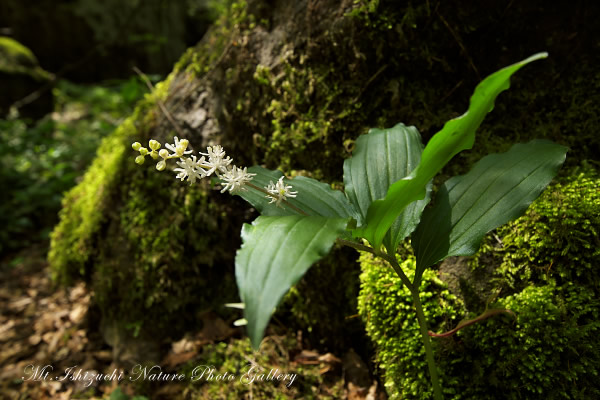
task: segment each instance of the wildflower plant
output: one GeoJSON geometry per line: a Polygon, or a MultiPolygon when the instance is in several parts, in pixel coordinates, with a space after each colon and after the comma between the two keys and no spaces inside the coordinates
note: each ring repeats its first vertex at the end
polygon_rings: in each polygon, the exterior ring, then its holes
{"type": "MultiPolygon", "coordinates": [[[[432,179],[456,154],[473,146],[477,129],[501,92],[508,89],[510,77],[519,69],[532,61],[547,57],[547,53],[540,53],[491,74],[476,87],[466,114],[450,121],[423,147],[418,129],[400,123],[390,129],[373,129],[357,139],[354,153],[343,165],[345,191],[335,190],[329,185],[307,177],[285,178],[282,173],[257,166],[242,168],[234,165],[221,146],[211,146],[198,158],[188,149],[189,141],[177,138],[160,151],[161,144],[151,139],[148,150],[136,142],[132,148],[141,154],[134,160],[141,165],[147,155],[158,161],[155,168],[165,171],[167,160],[177,159],[176,178],[192,183],[214,174],[222,185],[222,191],[241,196],[262,214],[251,224],[244,224],[241,233],[243,244],[236,254],[236,277],[251,343],[258,348],[273,310],[285,294],[306,272],[310,266],[326,255],[335,243],[371,253],[387,261],[411,293],[426,355],[435,399],[441,399],[442,395],[425,318],[419,296],[419,289],[424,270],[449,256],[474,255],[486,233],[521,215],[552,179],[565,159],[567,148],[544,140],[514,145],[508,152],[484,156],[467,174],[449,179],[437,190],[433,206],[425,209],[431,198],[432,179]],[[396,250],[400,242],[409,237],[416,256],[415,277],[411,281],[396,259],[396,250]]],[[[476,319],[480,320],[496,313],[489,313],[476,319]]]]}

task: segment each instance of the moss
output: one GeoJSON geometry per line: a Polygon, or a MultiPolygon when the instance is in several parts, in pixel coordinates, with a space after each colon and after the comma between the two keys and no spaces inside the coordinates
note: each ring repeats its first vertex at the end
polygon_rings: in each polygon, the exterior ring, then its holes
{"type": "Polygon", "coordinates": [[[98,149],[96,158],[82,178],[82,182],[68,192],[63,199],[63,208],[60,214],[60,222],[55,228],[51,237],[51,246],[49,254],[49,261],[55,279],[67,283],[78,277],[88,276],[90,272],[86,267],[86,263],[94,254],[93,238],[99,231],[107,209],[111,204],[110,198],[117,189],[115,185],[119,182],[124,165],[128,158],[129,142],[139,133],[136,124],[144,120],[144,116],[155,103],[157,99],[161,99],[166,95],[169,84],[168,80],[158,85],[155,92],[147,96],[137,107],[133,115],[127,119],[110,135],[103,140],[98,149]]]}
{"type": "Polygon", "coordinates": [[[478,385],[463,383],[465,395],[480,398],[496,398],[497,391],[502,391],[505,399],[559,399],[581,399],[598,397],[600,393],[598,378],[600,371],[600,349],[595,338],[600,330],[598,319],[600,304],[593,292],[586,288],[568,283],[559,288],[552,284],[540,286],[529,286],[519,293],[503,298],[494,306],[513,310],[519,317],[513,326],[500,319],[492,319],[464,331],[461,335],[466,352],[461,366],[457,365],[456,373],[468,371],[471,381],[485,383],[478,385]],[[470,364],[472,369],[463,369],[470,364]]]}
{"type": "Polygon", "coordinates": [[[478,267],[481,258],[494,260],[498,265],[498,274],[509,290],[519,290],[533,282],[541,283],[555,280],[559,285],[565,282],[574,282],[594,289],[597,293],[600,286],[600,276],[596,268],[600,250],[598,235],[600,231],[600,178],[594,169],[585,169],[579,173],[575,171],[571,176],[551,185],[543,193],[530,207],[522,217],[498,229],[496,236],[501,241],[488,237],[472,263],[473,267],[478,267]]]}
{"type": "Polygon", "coordinates": [[[263,342],[260,352],[254,352],[248,339],[234,340],[228,343],[224,342],[204,346],[201,354],[198,358],[184,366],[180,371],[187,376],[192,376],[194,369],[200,366],[214,366],[215,370],[214,375],[227,373],[237,378],[230,381],[220,381],[199,379],[191,384],[188,388],[189,394],[195,399],[241,399],[250,396],[261,399],[334,399],[341,398],[344,391],[342,379],[321,373],[319,364],[311,365],[303,365],[292,361],[289,354],[282,350],[298,348],[298,344],[295,338],[289,337],[277,337],[272,340],[263,342]],[[281,373],[298,374],[293,383],[287,388],[286,382],[269,381],[265,382],[255,382],[251,385],[244,383],[240,378],[248,371],[250,364],[248,355],[252,355],[250,360],[261,368],[262,373],[268,374],[271,369],[278,369],[281,373]]]}
{"type": "MultiPolygon", "coordinates": [[[[586,170],[548,188],[521,218],[503,227],[487,239],[487,243],[476,257],[475,265],[493,271],[489,277],[501,291],[502,297],[488,307],[509,309],[516,313],[518,319],[513,323],[505,317],[496,317],[460,331],[454,338],[443,341],[435,339],[434,344],[444,390],[452,399],[496,399],[501,392],[504,399],[552,399],[556,398],[575,399],[593,398],[600,396],[600,349],[595,338],[600,329],[598,291],[599,287],[596,267],[598,256],[597,235],[599,224],[598,177],[597,172],[586,170]],[[498,240],[504,244],[502,248],[497,247],[498,240]],[[498,268],[488,268],[490,263],[498,268]]],[[[378,353],[377,360],[385,375],[388,392],[397,398],[429,398],[429,382],[416,322],[412,313],[410,296],[390,270],[380,266],[373,266],[372,261],[363,257],[359,308],[378,353]],[[398,310],[407,311],[408,317],[396,317],[398,310]]],[[[436,331],[436,315],[454,317],[460,312],[459,304],[451,297],[449,311],[436,304],[430,304],[434,311],[428,319],[436,331]]],[[[445,296],[445,288],[421,289],[435,293],[433,298],[445,296]]],[[[473,318],[485,310],[471,308],[469,315],[473,318]]],[[[427,279],[435,279],[435,271],[428,270],[427,279]]]]}
{"type": "Polygon", "coordinates": [[[231,271],[218,269],[231,262],[232,255],[225,254],[223,248],[239,246],[239,238],[230,239],[224,232],[230,224],[242,223],[234,219],[225,221],[229,206],[216,206],[220,203],[210,198],[210,188],[198,187],[193,190],[174,185],[171,175],[157,173],[152,166],[141,167],[135,164],[131,156],[130,143],[148,135],[153,125],[156,101],[165,98],[170,79],[157,86],[156,91],[139,104],[134,114],[101,143],[95,160],[84,176],[81,183],[65,195],[59,223],[53,231],[49,259],[54,278],[64,284],[82,278],[89,282],[94,290],[94,302],[100,309],[104,320],[113,321],[133,336],[140,334],[150,338],[176,336],[186,325],[193,326],[197,312],[209,307],[218,307],[223,296],[235,292],[231,271]],[[222,235],[215,234],[219,227],[224,230],[222,235]],[[141,124],[146,129],[143,133],[137,128],[141,124]],[[157,187],[172,188],[158,191],[157,187]],[[130,254],[138,255],[133,261],[130,254]]]}
{"type": "Polygon", "coordinates": [[[39,81],[45,81],[50,79],[51,75],[40,67],[36,58],[30,49],[29,49],[20,43],[8,37],[0,37],[0,73],[3,73],[11,75],[18,74],[22,74],[27,75],[39,81]]]}
{"type": "MultiPolygon", "coordinates": [[[[360,277],[361,287],[358,303],[359,312],[366,326],[367,333],[373,342],[377,351],[376,360],[383,373],[386,390],[392,399],[400,398],[421,399],[432,398],[423,345],[409,290],[403,285],[391,267],[379,260],[374,260],[370,254],[363,253],[360,258],[362,273],[360,277]]],[[[423,276],[421,287],[421,301],[430,330],[437,332],[452,329],[463,312],[463,307],[458,299],[448,291],[445,285],[432,270],[426,270],[423,276]]],[[[445,352],[446,340],[432,342],[438,365],[442,373],[441,380],[445,395],[449,398],[455,399],[457,394],[451,384],[454,378],[443,373],[452,361],[441,357],[445,352]]],[[[403,261],[399,260],[402,268],[411,280],[414,276],[415,262],[414,256],[410,256],[403,261]]]]}

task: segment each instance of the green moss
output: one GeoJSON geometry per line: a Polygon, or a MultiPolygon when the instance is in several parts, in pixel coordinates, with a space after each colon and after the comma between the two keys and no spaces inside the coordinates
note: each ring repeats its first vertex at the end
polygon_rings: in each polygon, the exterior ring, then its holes
{"type": "Polygon", "coordinates": [[[239,35],[243,30],[255,25],[255,17],[248,10],[247,0],[237,0],[232,3],[211,27],[205,35],[203,40],[196,46],[188,49],[174,66],[174,72],[179,72],[184,71],[192,76],[199,78],[203,76],[214,67],[215,62],[218,61],[227,47],[233,45],[232,41],[235,35],[239,35]]]}
{"type": "Polygon", "coordinates": [[[86,263],[94,254],[93,238],[99,231],[107,209],[111,204],[110,199],[116,189],[115,184],[119,182],[124,165],[129,159],[125,156],[129,155],[129,142],[138,134],[137,125],[155,104],[157,99],[161,99],[166,95],[169,84],[169,80],[158,85],[154,93],[148,95],[137,107],[133,115],[127,119],[110,135],[103,140],[98,149],[97,157],[82,178],[82,182],[68,192],[63,199],[63,208],[60,213],[60,222],[55,228],[51,236],[51,246],[49,254],[49,262],[52,269],[54,278],[65,283],[71,282],[74,278],[86,276],[90,271],[86,269],[86,263]]]}
{"type": "Polygon", "coordinates": [[[50,74],[39,66],[38,62],[31,50],[13,39],[8,37],[0,37],[0,73],[3,73],[11,75],[16,74],[25,74],[37,80],[44,81],[50,79],[50,74]]]}
{"type": "Polygon", "coordinates": [[[232,374],[237,378],[230,381],[220,381],[200,379],[190,385],[188,391],[194,399],[227,399],[236,400],[251,396],[258,399],[337,399],[342,397],[344,391],[343,386],[343,380],[338,377],[331,377],[320,372],[321,365],[304,365],[293,362],[286,352],[282,353],[282,349],[292,349],[299,346],[294,337],[278,337],[264,342],[259,352],[253,351],[248,339],[234,340],[229,343],[223,342],[204,346],[200,357],[182,368],[182,372],[188,376],[192,376],[194,369],[203,366],[214,366],[215,370],[214,374],[232,374]],[[245,383],[241,378],[248,370],[250,366],[250,360],[261,368],[262,373],[268,374],[271,369],[278,369],[281,373],[298,374],[293,383],[287,388],[286,382],[269,381],[265,382],[255,382],[251,385],[245,383]]]}
{"type": "MultiPolygon", "coordinates": [[[[496,399],[500,392],[505,399],[582,399],[600,397],[600,347],[596,338],[600,329],[599,314],[597,261],[598,257],[597,234],[599,227],[600,204],[598,174],[588,170],[549,187],[521,218],[503,227],[486,239],[486,244],[475,259],[476,266],[482,267],[490,263],[498,266],[491,278],[503,295],[488,307],[509,309],[516,313],[517,319],[513,324],[508,317],[496,317],[462,330],[452,339],[434,339],[434,348],[446,397],[454,399],[496,399]]],[[[389,268],[373,265],[372,261],[363,257],[359,309],[377,349],[377,360],[385,375],[388,392],[395,398],[430,398],[428,375],[409,294],[389,268]]],[[[434,307],[427,319],[435,331],[448,330],[456,324],[456,318],[448,326],[437,329],[440,316],[457,317],[461,310],[454,298],[449,298],[449,310],[433,303],[423,307],[434,307]]],[[[443,287],[425,288],[424,298],[438,298],[447,293],[443,287]]],[[[471,318],[482,313],[484,309],[468,310],[471,318]]],[[[427,279],[435,279],[435,271],[428,270],[427,279]]],[[[403,266],[410,267],[410,259],[403,266]]]]}
{"type": "Polygon", "coordinates": [[[496,233],[501,242],[489,237],[473,262],[474,267],[479,266],[481,257],[496,260],[500,279],[513,290],[518,290],[532,282],[556,281],[559,285],[565,282],[576,282],[594,289],[598,294],[600,286],[600,275],[597,269],[597,261],[600,256],[600,243],[598,238],[600,230],[600,178],[594,169],[586,169],[550,186],[543,193],[530,207],[522,217],[500,228],[496,233]]]}
{"type": "Polygon", "coordinates": [[[233,277],[230,270],[219,270],[221,263],[230,266],[232,255],[225,253],[224,248],[239,246],[239,238],[231,239],[225,232],[230,223],[242,225],[240,220],[226,220],[229,206],[218,206],[219,202],[209,198],[210,188],[201,186],[192,189],[174,185],[172,175],[157,173],[152,165],[139,166],[133,162],[130,145],[134,141],[150,135],[156,111],[155,102],[165,97],[171,78],[157,86],[156,91],[139,104],[134,114],[101,143],[98,155],[80,183],[65,196],[59,224],[53,231],[49,259],[54,278],[64,284],[82,278],[90,283],[94,291],[94,302],[100,309],[104,320],[111,321],[134,336],[143,334],[151,338],[177,335],[185,325],[194,326],[197,307],[220,307],[223,297],[230,293],[235,301],[233,277]],[[142,132],[138,128],[141,124],[146,129],[142,132]],[[222,234],[214,234],[222,228],[222,234]]]}
{"type": "Polygon", "coordinates": [[[464,331],[461,335],[465,352],[461,361],[454,372],[468,373],[471,381],[485,384],[464,383],[464,394],[478,398],[496,398],[497,391],[502,391],[505,399],[579,399],[594,398],[600,395],[599,375],[600,371],[600,347],[595,339],[600,331],[599,313],[600,302],[591,290],[568,283],[560,287],[550,284],[542,286],[529,286],[517,294],[502,299],[494,306],[513,310],[518,316],[516,324],[512,325],[501,319],[492,319],[464,331]]]}
{"type": "MultiPolygon", "coordinates": [[[[371,254],[363,253],[360,258],[362,273],[360,277],[361,287],[358,303],[359,312],[366,326],[367,333],[373,342],[377,351],[376,360],[379,366],[383,371],[385,388],[392,399],[423,399],[432,398],[432,391],[430,387],[424,350],[410,292],[401,282],[391,267],[379,260],[374,260],[371,254]]],[[[432,270],[426,270],[423,276],[421,287],[421,300],[425,316],[432,331],[438,332],[452,329],[463,312],[463,307],[456,297],[448,291],[445,285],[432,270]]],[[[459,398],[451,383],[455,379],[442,373],[452,361],[441,357],[445,352],[445,341],[434,341],[433,345],[439,368],[442,372],[441,383],[447,398],[459,398]]],[[[415,262],[414,255],[400,261],[402,268],[411,280],[414,276],[415,262]]]]}

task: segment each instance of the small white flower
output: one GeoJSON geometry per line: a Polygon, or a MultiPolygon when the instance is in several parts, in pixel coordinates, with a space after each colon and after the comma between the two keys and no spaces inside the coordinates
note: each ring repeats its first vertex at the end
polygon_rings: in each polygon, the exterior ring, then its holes
{"type": "Polygon", "coordinates": [[[165,147],[174,153],[170,156],[176,156],[181,157],[184,155],[191,154],[193,150],[186,150],[189,143],[190,142],[186,139],[182,139],[181,142],[176,135],[174,138],[174,144],[165,144],[165,147]]]}
{"type": "Polygon", "coordinates": [[[271,199],[270,203],[276,203],[276,206],[280,206],[282,200],[284,200],[289,197],[294,198],[296,197],[297,193],[290,190],[293,187],[290,185],[285,185],[283,181],[284,177],[282,175],[279,179],[275,185],[271,180],[266,190],[273,196],[265,196],[271,199]]]}
{"type": "Polygon", "coordinates": [[[202,167],[209,170],[205,171],[206,176],[210,176],[213,173],[220,177],[221,173],[228,173],[228,166],[231,164],[232,160],[230,157],[225,157],[225,152],[220,145],[207,147],[207,153],[200,153],[201,155],[208,156],[208,162],[203,162],[202,167]]]}
{"type": "Polygon", "coordinates": [[[245,166],[243,169],[233,166],[233,168],[229,169],[220,177],[226,183],[221,191],[223,193],[228,190],[232,193],[245,190],[244,185],[250,181],[256,174],[247,172],[247,168],[245,166]]]}
{"type": "Polygon", "coordinates": [[[200,166],[204,160],[204,156],[197,162],[196,157],[192,155],[191,158],[183,158],[176,163],[182,168],[175,168],[174,171],[179,173],[176,177],[176,179],[180,179],[182,182],[187,177],[191,185],[195,183],[196,179],[201,179],[206,175],[204,171],[200,166]]]}

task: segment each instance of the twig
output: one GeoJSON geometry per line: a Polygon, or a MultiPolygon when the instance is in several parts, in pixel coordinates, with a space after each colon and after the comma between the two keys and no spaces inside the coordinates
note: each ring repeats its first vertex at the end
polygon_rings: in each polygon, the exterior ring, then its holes
{"type": "Polygon", "coordinates": [[[352,102],[356,102],[363,94],[369,86],[388,66],[388,64],[386,64],[379,69],[366,83],[361,90],[357,96],[356,95],[352,101],[352,102]]]}
{"type": "Polygon", "coordinates": [[[463,54],[464,54],[473,70],[476,74],[479,80],[482,80],[478,70],[474,64],[465,47],[462,42],[460,36],[456,33],[445,19],[440,13],[436,11],[437,14],[443,23],[450,32],[453,37],[461,49],[463,54]]]}
{"type": "Polygon", "coordinates": [[[516,319],[517,318],[516,314],[512,311],[507,309],[492,309],[486,311],[479,316],[475,318],[470,320],[462,321],[453,329],[449,331],[439,334],[429,331],[428,335],[432,337],[449,337],[453,335],[460,330],[464,328],[484,320],[496,315],[504,313],[512,316],[516,319]]]}
{"type": "MultiPolygon", "coordinates": [[[[157,103],[159,107],[165,116],[177,132],[181,138],[183,136],[183,132],[177,124],[161,100],[157,98],[157,103]]],[[[146,75],[135,66],[134,65],[133,69],[140,77],[146,84],[150,91],[154,91],[154,87],[146,75]]]]}

